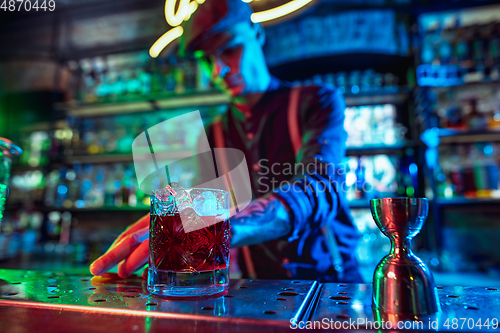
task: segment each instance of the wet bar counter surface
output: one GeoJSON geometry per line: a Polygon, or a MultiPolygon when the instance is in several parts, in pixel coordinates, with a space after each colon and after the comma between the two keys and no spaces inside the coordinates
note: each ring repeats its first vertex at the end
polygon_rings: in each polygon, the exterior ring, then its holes
{"type": "MultiPolygon", "coordinates": [[[[162,331],[233,332],[256,332],[289,331],[292,320],[305,326],[308,320],[322,328],[340,328],[344,330],[359,329],[376,331],[376,327],[370,327],[365,323],[375,323],[371,305],[371,284],[319,284],[313,281],[275,280],[232,280],[228,294],[222,297],[191,300],[174,300],[155,297],[148,294],[144,280],[136,276],[122,281],[114,273],[93,278],[89,275],[76,275],[53,272],[10,270],[0,270],[0,332],[158,332],[162,331]]],[[[493,331],[500,332],[500,328],[494,329],[492,321],[500,319],[500,293],[497,287],[488,288],[478,287],[439,287],[438,292],[442,313],[429,318],[418,318],[424,323],[412,329],[427,331],[493,331]],[[488,318],[490,327],[478,325],[480,318],[482,325],[488,318]],[[454,318],[458,319],[457,328],[454,324],[454,318]],[[449,327],[445,326],[448,319],[449,327]]]]}

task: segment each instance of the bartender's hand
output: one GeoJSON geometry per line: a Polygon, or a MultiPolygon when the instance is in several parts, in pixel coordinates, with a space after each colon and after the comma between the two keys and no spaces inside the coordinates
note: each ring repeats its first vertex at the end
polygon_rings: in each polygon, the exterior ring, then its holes
{"type": "Polygon", "coordinates": [[[128,228],[115,240],[106,253],[93,262],[90,267],[90,272],[96,276],[103,274],[113,267],[118,264],[118,274],[121,278],[125,278],[147,263],[149,252],[149,227],[150,217],[149,213],[128,228]]]}
{"type": "MultiPolygon", "coordinates": [[[[272,194],[253,201],[241,212],[230,218],[231,232],[231,248],[256,244],[284,237],[290,234],[292,230],[290,214],[288,207],[278,195],[272,194]]],[[[125,278],[148,262],[149,248],[149,213],[131,226],[116,239],[107,252],[90,265],[90,270],[93,275],[101,275],[119,263],[118,274],[121,278],[125,278]]]]}

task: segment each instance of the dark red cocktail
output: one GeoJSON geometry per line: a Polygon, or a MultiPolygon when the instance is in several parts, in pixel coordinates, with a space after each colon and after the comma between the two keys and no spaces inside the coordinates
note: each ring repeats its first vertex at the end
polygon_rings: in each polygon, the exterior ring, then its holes
{"type": "Polygon", "coordinates": [[[160,270],[182,272],[201,272],[227,268],[229,253],[229,221],[225,220],[217,223],[214,216],[200,216],[201,220],[205,223],[205,227],[190,232],[186,232],[179,214],[174,215],[162,216],[151,214],[150,225],[150,266],[160,270]]]}
{"type": "Polygon", "coordinates": [[[229,280],[229,235],[230,229],[228,217],[229,211],[229,195],[227,191],[208,189],[193,189],[171,188],[153,191],[151,199],[148,290],[154,294],[166,296],[178,296],[182,297],[201,296],[219,294],[227,291],[229,280]]]}

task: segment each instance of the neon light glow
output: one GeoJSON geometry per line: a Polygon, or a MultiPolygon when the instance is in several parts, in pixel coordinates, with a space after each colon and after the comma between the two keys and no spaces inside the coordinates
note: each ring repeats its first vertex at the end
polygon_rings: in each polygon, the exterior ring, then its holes
{"type": "Polygon", "coordinates": [[[176,13],[175,8],[178,0],[168,1],[165,2],[165,15],[167,23],[173,27],[180,25],[184,20],[188,13],[189,5],[189,0],[180,0],[178,8],[176,13]]]}
{"type": "MultiPolygon", "coordinates": [[[[168,24],[173,27],[173,28],[160,37],[152,46],[149,53],[151,57],[156,58],[166,46],[174,40],[182,35],[183,31],[182,27],[179,26],[184,21],[189,20],[191,16],[197,9],[199,5],[204,3],[206,0],[166,0],[165,5],[165,17],[168,24]],[[177,10],[176,9],[177,2],[179,2],[177,10]]],[[[291,0],[290,2],[272,9],[267,10],[251,14],[251,19],[253,23],[267,22],[287,15],[303,7],[313,0],[291,0]]],[[[249,3],[254,0],[241,0],[244,2],[249,3]]]]}
{"type": "Polygon", "coordinates": [[[190,3],[189,2],[188,11],[185,18],[184,19],[185,21],[189,20],[189,19],[194,12],[195,12],[198,7],[198,3],[195,1],[194,1],[190,3]]]}
{"type": "Polygon", "coordinates": [[[161,52],[164,48],[174,40],[182,35],[184,29],[180,26],[178,26],[170,30],[160,37],[151,47],[149,53],[152,58],[156,58],[161,52]]]}
{"type": "Polygon", "coordinates": [[[251,14],[251,18],[252,22],[256,23],[269,21],[289,14],[303,7],[313,0],[293,0],[285,4],[272,9],[251,14]]]}

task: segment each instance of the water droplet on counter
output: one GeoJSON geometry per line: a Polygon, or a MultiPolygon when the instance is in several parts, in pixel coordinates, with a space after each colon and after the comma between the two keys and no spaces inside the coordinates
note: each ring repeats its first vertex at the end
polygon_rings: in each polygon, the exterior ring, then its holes
{"type": "Polygon", "coordinates": [[[298,296],[299,294],[300,293],[292,292],[282,292],[278,293],[278,295],[283,296],[298,296]]]}

